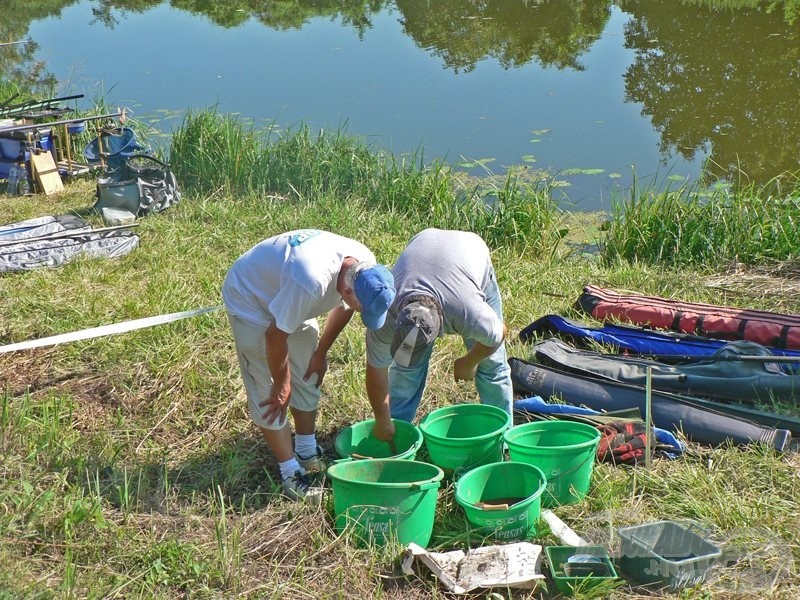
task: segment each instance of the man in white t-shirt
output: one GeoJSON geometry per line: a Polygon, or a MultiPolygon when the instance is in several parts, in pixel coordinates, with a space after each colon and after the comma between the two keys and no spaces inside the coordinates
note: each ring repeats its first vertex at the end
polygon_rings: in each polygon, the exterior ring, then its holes
{"type": "Polygon", "coordinates": [[[426,229],[411,239],[392,269],[397,293],[384,326],[367,331],[367,393],[376,418],[373,434],[379,439],[391,440],[395,432],[391,418],[410,421],[415,417],[425,386],[429,363],[436,338],[444,334],[459,334],[468,350],[453,362],[454,380],[474,380],[481,402],[499,407],[510,413],[512,409],[513,392],[504,343],[507,331],[503,321],[501,299],[488,247],[478,235],[470,232],[426,229]]]}
{"type": "Polygon", "coordinates": [[[374,255],[366,246],[354,240],[324,231],[307,229],[288,232],[262,241],[237,259],[226,275],[222,293],[234,336],[244,386],[247,394],[250,414],[279,463],[284,494],[293,499],[304,498],[311,485],[306,473],[322,469],[322,450],[316,443],[315,424],[322,380],[327,369],[327,352],[354,312],[359,311],[367,329],[381,328],[395,295],[392,274],[382,265],[376,264],[374,255]],[[294,446],[286,410],[291,412],[295,427],[294,446]],[[321,335],[316,317],[328,313],[321,335]]]}

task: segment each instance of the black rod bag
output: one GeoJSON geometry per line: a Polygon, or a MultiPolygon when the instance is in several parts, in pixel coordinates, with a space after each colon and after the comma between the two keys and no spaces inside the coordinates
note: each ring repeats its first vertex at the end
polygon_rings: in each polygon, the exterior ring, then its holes
{"type": "MultiPolygon", "coordinates": [[[[676,432],[682,432],[689,440],[710,445],[719,445],[729,442],[739,445],[762,442],[782,452],[788,450],[791,443],[791,431],[767,427],[752,421],[738,418],[704,406],[684,396],[651,390],[652,423],[657,427],[676,432]]],[[[570,404],[583,405],[596,410],[605,411],[619,410],[637,407],[645,415],[646,393],[644,387],[607,380],[600,380],[532,363],[516,358],[509,358],[513,388],[516,393],[529,395],[534,394],[546,399],[554,396],[570,404]]]]}
{"type": "Polygon", "coordinates": [[[744,340],[729,342],[716,355],[695,363],[679,365],[669,365],[650,360],[618,355],[611,355],[575,348],[556,338],[552,338],[534,343],[533,354],[538,362],[564,371],[641,386],[645,386],[648,369],[651,373],[651,382],[654,389],[678,394],[749,403],[777,401],[800,404],[800,375],[788,375],[774,363],[718,360],[714,358],[734,359],[738,356],[771,356],[766,347],[744,340]]]}

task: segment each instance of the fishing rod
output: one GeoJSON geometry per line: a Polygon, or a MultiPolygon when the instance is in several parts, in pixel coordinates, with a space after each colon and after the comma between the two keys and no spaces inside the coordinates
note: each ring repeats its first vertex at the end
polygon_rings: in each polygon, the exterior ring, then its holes
{"type": "Polygon", "coordinates": [[[0,47],[8,46],[25,44],[29,44],[33,43],[33,40],[23,40],[19,41],[9,42],[4,42],[0,43],[0,47]]]}
{"type": "Polygon", "coordinates": [[[85,94],[78,94],[76,95],[72,95],[52,98],[41,100],[29,100],[18,104],[5,106],[3,110],[7,112],[18,112],[47,106],[48,107],[54,103],[83,98],[85,94]]]}
{"type": "Polygon", "coordinates": [[[58,125],[84,122],[116,117],[125,118],[126,112],[124,108],[114,113],[110,113],[99,115],[80,117],[45,123],[31,124],[16,125],[4,128],[0,128],[0,133],[9,132],[22,131],[30,129],[34,129],[47,128],[58,125]]]}
{"type": "Polygon", "coordinates": [[[0,102],[0,111],[4,110],[9,106],[10,102],[20,96],[20,93],[16,93],[4,101],[0,102]]]}

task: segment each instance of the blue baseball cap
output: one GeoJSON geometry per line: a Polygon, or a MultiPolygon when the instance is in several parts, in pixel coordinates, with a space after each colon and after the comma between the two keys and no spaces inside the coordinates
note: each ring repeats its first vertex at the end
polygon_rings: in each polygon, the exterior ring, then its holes
{"type": "Polygon", "coordinates": [[[356,273],[353,292],[361,305],[361,320],[368,329],[379,329],[384,325],[388,309],[394,300],[396,293],[393,275],[385,266],[379,264],[356,273]]]}

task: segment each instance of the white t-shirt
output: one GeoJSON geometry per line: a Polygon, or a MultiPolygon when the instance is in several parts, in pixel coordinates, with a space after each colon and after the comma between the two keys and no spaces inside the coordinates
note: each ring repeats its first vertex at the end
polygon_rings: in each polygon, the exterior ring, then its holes
{"type": "Polygon", "coordinates": [[[481,237],[471,232],[444,230],[430,228],[422,231],[411,239],[392,268],[397,294],[388,314],[384,328],[367,331],[367,359],[369,364],[376,367],[386,367],[392,364],[390,350],[398,309],[410,295],[424,294],[436,297],[443,309],[444,333],[457,334],[490,347],[498,346],[503,341],[503,323],[486,300],[485,290],[493,270],[489,249],[481,237]]]}
{"type": "Polygon", "coordinates": [[[279,329],[292,334],[303,322],[329,312],[343,301],[336,287],[343,260],[349,256],[361,261],[376,261],[373,253],[360,242],[322,230],[305,229],[288,232],[264,240],[238,258],[227,273],[222,289],[224,303],[230,313],[248,321],[267,327],[273,320],[279,329]]]}

